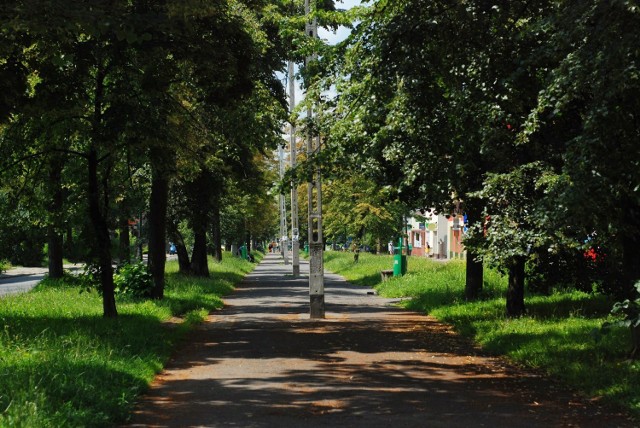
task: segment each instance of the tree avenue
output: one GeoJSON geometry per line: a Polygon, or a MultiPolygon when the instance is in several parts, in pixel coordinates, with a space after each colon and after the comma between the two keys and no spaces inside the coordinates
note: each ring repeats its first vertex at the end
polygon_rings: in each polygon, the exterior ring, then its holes
{"type": "Polygon", "coordinates": [[[497,267],[510,275],[506,306],[509,317],[525,314],[524,289],[527,282],[532,290],[547,291],[554,285],[569,285],[591,291],[593,287],[623,297],[633,297],[635,282],[640,279],[638,213],[640,180],[637,167],[640,161],[638,109],[639,11],[634,2],[471,1],[450,2],[413,0],[379,1],[361,11],[358,24],[347,41],[336,47],[324,75],[324,86],[336,86],[337,96],[325,102],[325,140],[349,177],[356,170],[379,185],[398,190],[394,197],[415,209],[433,209],[448,214],[458,205],[468,217],[470,230],[464,242],[468,253],[466,298],[475,299],[482,294],[482,263],[497,267]]]}
{"type": "MultiPolygon", "coordinates": [[[[179,180],[198,196],[182,215],[197,238],[190,273],[206,275],[206,234],[211,205],[229,188],[206,185],[211,180],[226,180],[225,174],[245,175],[260,174],[253,162],[276,142],[284,115],[282,86],[273,73],[284,67],[276,19],[282,6],[272,2],[110,1],[59,3],[35,0],[3,3],[0,9],[2,48],[0,55],[3,96],[0,107],[0,141],[5,154],[0,169],[3,176],[2,209],[10,213],[12,205],[20,208],[10,227],[49,235],[50,276],[60,276],[65,244],[67,257],[84,260],[97,267],[105,317],[117,316],[114,294],[112,240],[113,231],[120,228],[120,263],[129,263],[129,220],[138,218],[137,244],[142,248],[144,233],[148,235],[149,267],[154,279],[151,297],[163,298],[167,211],[172,181],[179,180]]],[[[32,264],[40,263],[42,239],[35,235],[32,264]]],[[[16,238],[3,234],[3,243],[12,249],[16,238]]],[[[1,257],[14,257],[16,252],[9,249],[1,257]]],[[[23,264],[27,257],[15,261],[23,264]]]]}
{"type": "Polygon", "coordinates": [[[166,241],[175,242],[183,273],[208,276],[207,252],[221,258],[222,242],[239,244],[272,234],[273,219],[265,220],[275,207],[268,193],[272,171],[264,159],[281,141],[282,124],[287,118],[283,85],[275,76],[289,57],[300,64],[299,76],[308,96],[290,118],[302,131],[322,134],[323,152],[302,162],[285,180],[303,181],[320,161],[326,178],[327,236],[380,247],[402,225],[401,217],[410,210],[462,211],[468,218],[466,299],[482,297],[483,265],[495,266],[510,276],[506,306],[509,317],[525,314],[524,287],[545,292],[559,284],[604,291],[621,298],[634,297],[636,280],[640,279],[640,225],[638,121],[638,9],[633,2],[565,1],[373,1],[342,14],[333,2],[312,2],[312,14],[327,29],[356,22],[349,38],[333,48],[306,36],[302,1],[101,1],[67,4],[38,0],[21,0],[0,5],[0,131],[2,188],[0,193],[2,257],[33,265],[42,262],[42,244],[46,242],[51,277],[61,277],[63,257],[91,262],[99,276],[105,316],[116,316],[112,261],[128,262],[147,245],[154,298],[163,298],[166,241]],[[313,120],[296,116],[309,105],[320,112],[313,120]],[[311,52],[319,52],[319,60],[301,64],[311,52]],[[119,242],[115,253],[111,245],[117,229],[119,242]]]}

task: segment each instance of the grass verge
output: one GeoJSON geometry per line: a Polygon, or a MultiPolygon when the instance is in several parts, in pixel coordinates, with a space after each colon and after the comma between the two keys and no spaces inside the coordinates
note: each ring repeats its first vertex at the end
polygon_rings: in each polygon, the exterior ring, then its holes
{"type": "Polygon", "coordinates": [[[380,271],[392,268],[393,256],[361,254],[359,262],[355,264],[351,253],[327,252],[325,256],[325,267],[355,284],[374,286],[383,297],[407,297],[403,304],[406,308],[431,315],[454,326],[458,332],[473,339],[486,350],[497,355],[505,355],[526,366],[544,370],[551,376],[590,397],[598,397],[629,410],[636,418],[640,416],[640,361],[626,361],[630,345],[629,331],[617,328],[597,341],[592,333],[608,319],[613,301],[605,296],[585,293],[573,290],[559,290],[548,296],[526,295],[527,316],[509,320],[505,315],[506,279],[494,271],[485,269],[483,297],[477,302],[464,302],[465,266],[463,262],[453,261],[445,263],[417,257],[409,257],[407,275],[381,283],[380,271]]]}
{"type": "Polygon", "coordinates": [[[91,427],[112,426],[126,421],[136,398],[162,368],[177,344],[194,324],[202,321],[209,312],[222,306],[221,296],[229,292],[255,265],[233,257],[225,257],[221,264],[210,262],[211,279],[188,278],[177,273],[177,262],[167,262],[165,299],[161,301],[118,300],[119,316],[115,319],[103,319],[101,297],[95,293],[80,293],[72,278],[57,281],[45,280],[32,292],[0,299],[0,427],[91,427]],[[185,320],[180,323],[166,323],[175,316],[185,320]]]}

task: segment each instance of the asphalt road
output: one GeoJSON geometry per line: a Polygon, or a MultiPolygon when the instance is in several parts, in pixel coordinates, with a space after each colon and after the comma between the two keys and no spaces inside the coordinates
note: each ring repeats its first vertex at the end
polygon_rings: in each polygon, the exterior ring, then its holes
{"type": "Polygon", "coordinates": [[[15,294],[26,292],[33,288],[44,278],[45,274],[30,274],[32,275],[12,276],[8,276],[0,279],[0,297],[15,294]]]}

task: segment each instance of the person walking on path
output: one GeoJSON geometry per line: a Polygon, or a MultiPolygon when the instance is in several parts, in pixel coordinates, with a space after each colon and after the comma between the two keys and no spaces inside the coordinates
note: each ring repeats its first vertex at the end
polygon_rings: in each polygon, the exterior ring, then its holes
{"type": "MultiPolygon", "coordinates": [[[[309,320],[308,279],[292,277],[278,254],[269,254],[226,301],[226,308],[210,316],[152,385],[149,392],[137,403],[129,427],[482,427],[634,427],[628,418],[580,398],[542,375],[521,370],[500,358],[490,357],[431,317],[398,309],[395,300],[376,297],[371,289],[351,285],[337,275],[325,273],[326,320],[309,320]]],[[[301,271],[308,274],[308,264],[301,262],[301,271]]]]}

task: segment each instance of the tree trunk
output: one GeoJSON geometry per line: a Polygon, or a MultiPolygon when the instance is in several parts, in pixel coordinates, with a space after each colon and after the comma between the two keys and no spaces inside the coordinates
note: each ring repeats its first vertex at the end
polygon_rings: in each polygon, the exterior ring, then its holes
{"type": "Polygon", "coordinates": [[[51,161],[49,172],[49,185],[52,196],[49,208],[49,223],[47,228],[48,242],[48,274],[50,278],[62,278],[64,274],[63,261],[63,240],[62,236],[58,231],[63,205],[62,174],[62,169],[64,165],[64,160],[60,157],[54,157],[51,161]]]}
{"type": "Polygon", "coordinates": [[[525,268],[526,259],[522,256],[516,256],[511,262],[509,266],[509,271],[508,286],[506,299],[507,317],[518,317],[524,315],[526,310],[524,300],[525,268]]]}
{"type": "Polygon", "coordinates": [[[49,278],[55,279],[64,277],[63,258],[63,236],[57,232],[55,227],[51,223],[48,227],[48,272],[49,278]]]}
{"type": "Polygon", "coordinates": [[[207,239],[206,235],[212,202],[213,183],[210,172],[203,170],[195,180],[188,185],[191,200],[194,201],[190,219],[190,223],[194,233],[194,246],[191,259],[191,274],[200,277],[209,277],[207,254],[207,239]]]}
{"type": "Polygon", "coordinates": [[[68,254],[67,257],[73,255],[74,250],[73,231],[72,227],[69,225],[67,225],[65,235],[64,247],[64,251],[68,254]]]}
{"type": "Polygon", "coordinates": [[[206,243],[206,227],[199,226],[197,230],[194,230],[194,245],[191,263],[191,272],[194,276],[203,277],[209,277],[206,243]]]}
{"type": "MultiPolygon", "coordinates": [[[[113,277],[111,254],[111,244],[107,221],[100,207],[100,201],[101,197],[98,182],[98,162],[96,150],[91,148],[88,158],[88,169],[89,173],[88,182],[89,216],[94,229],[96,241],[98,260],[103,298],[103,317],[114,318],[118,315],[115,301],[113,277]]],[[[103,207],[104,212],[108,212],[108,207],[103,207]]],[[[105,196],[107,191],[103,189],[105,196]]]]}
{"type": "Polygon", "coordinates": [[[212,233],[214,252],[214,259],[218,262],[222,262],[222,251],[221,234],[220,213],[219,198],[215,203],[213,207],[212,214],[212,233]]]}
{"type": "Polygon", "coordinates": [[[627,233],[622,240],[623,253],[622,268],[621,270],[623,275],[624,285],[620,298],[624,298],[635,299],[639,297],[635,288],[635,283],[640,280],[640,239],[631,234],[627,233]]]}
{"type": "Polygon", "coordinates": [[[155,299],[163,299],[164,295],[164,282],[166,255],[165,251],[166,239],[166,218],[168,203],[169,180],[167,176],[154,168],[151,186],[151,193],[148,220],[149,239],[148,262],[148,267],[153,279],[154,285],[150,296],[155,299]]]}
{"type": "Polygon", "coordinates": [[[122,215],[120,219],[119,226],[119,259],[121,264],[129,263],[131,261],[130,240],[130,233],[129,224],[127,216],[122,215]]]}
{"type": "MultiPolygon", "coordinates": [[[[478,255],[476,252],[469,248],[467,249],[466,264],[465,297],[466,300],[470,301],[477,300],[481,293],[483,288],[483,262],[476,259],[478,255]]],[[[467,208],[467,221],[469,225],[482,221],[482,212],[475,204],[470,204],[467,208]]]]}
{"type": "Polygon", "coordinates": [[[181,242],[176,243],[176,250],[178,258],[179,266],[179,273],[187,275],[191,274],[191,264],[188,252],[184,242],[180,241],[181,242]]]}
{"type": "Polygon", "coordinates": [[[465,294],[465,300],[470,301],[477,300],[483,288],[483,261],[476,260],[477,254],[473,251],[467,249],[466,262],[466,271],[465,294]]]}
{"type": "Polygon", "coordinates": [[[182,234],[179,232],[177,224],[172,221],[167,221],[167,231],[169,239],[176,247],[176,253],[178,258],[179,266],[179,272],[186,275],[190,274],[190,261],[188,252],[182,234]]]}

